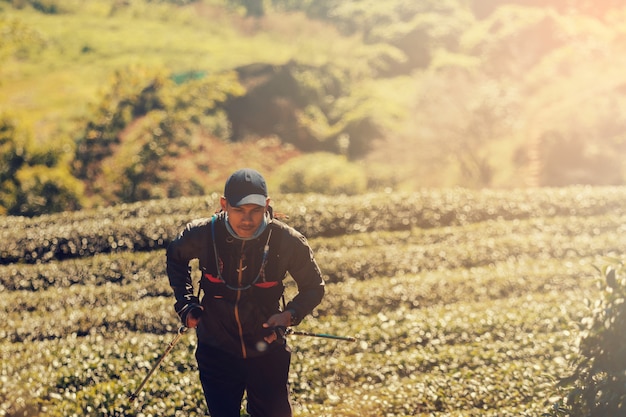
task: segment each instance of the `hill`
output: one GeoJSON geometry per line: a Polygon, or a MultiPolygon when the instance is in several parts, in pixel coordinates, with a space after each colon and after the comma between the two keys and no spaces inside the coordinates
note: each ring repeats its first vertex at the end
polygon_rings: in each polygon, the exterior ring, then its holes
{"type": "Polygon", "coordinates": [[[206,194],[217,190],[231,167],[249,165],[271,174],[289,159],[319,151],[345,155],[349,161],[366,167],[371,185],[393,176],[385,186],[411,191],[424,187],[461,186],[470,188],[623,184],[624,75],[618,60],[623,57],[624,7],[614,2],[559,1],[525,2],[500,0],[455,2],[393,0],[372,7],[368,1],[250,2],[221,0],[183,1],[24,1],[0,2],[0,28],[5,35],[0,46],[0,150],[4,158],[0,169],[0,212],[30,215],[148,199],[206,194]]]}

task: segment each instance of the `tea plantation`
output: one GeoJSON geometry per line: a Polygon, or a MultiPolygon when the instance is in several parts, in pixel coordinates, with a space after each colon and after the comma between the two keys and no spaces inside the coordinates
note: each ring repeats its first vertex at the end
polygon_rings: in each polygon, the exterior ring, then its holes
{"type": "MultiPolygon", "coordinates": [[[[596,267],[608,256],[619,256],[626,244],[626,188],[573,188],[503,191],[431,190],[410,194],[374,194],[352,197],[276,195],[274,210],[290,216],[286,222],[301,230],[309,239],[327,281],[327,295],[313,316],[306,319],[297,330],[357,337],[356,343],[304,336],[288,336],[294,353],[290,380],[296,417],[465,416],[541,416],[559,394],[556,381],[569,373],[576,348],[578,323],[589,314],[586,303],[598,296],[596,267]]],[[[0,355],[0,416],[205,416],[205,406],[193,359],[195,336],[193,330],[184,334],[132,404],[128,399],[173,339],[179,325],[165,271],[164,248],[189,219],[210,216],[218,206],[218,196],[157,201],[34,218],[0,217],[0,355]]]]}

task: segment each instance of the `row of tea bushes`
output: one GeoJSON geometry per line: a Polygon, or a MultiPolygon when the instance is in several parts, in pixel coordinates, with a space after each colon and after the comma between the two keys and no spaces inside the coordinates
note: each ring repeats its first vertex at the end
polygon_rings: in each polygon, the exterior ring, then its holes
{"type": "MultiPolygon", "coordinates": [[[[336,320],[331,323],[312,319],[306,323],[319,331],[340,334],[351,334],[368,343],[346,347],[353,354],[332,360],[333,347],[325,349],[323,342],[316,343],[322,354],[312,356],[309,351],[300,352],[297,348],[293,367],[297,383],[299,398],[303,398],[308,415],[375,416],[383,415],[406,416],[412,415],[427,416],[515,417],[543,415],[553,391],[555,376],[568,374],[568,359],[575,352],[572,334],[568,329],[584,315],[581,296],[592,294],[593,290],[587,288],[580,290],[551,291],[480,302],[464,302],[427,306],[418,310],[400,306],[396,309],[383,309],[377,314],[372,314],[377,305],[367,309],[370,313],[356,312],[357,320],[336,320]],[[323,406],[318,403],[319,397],[327,399],[323,406]],[[333,402],[332,395],[342,396],[333,402]],[[313,368],[315,376],[309,377],[313,368]]],[[[374,286],[384,287],[384,278],[362,284],[370,286],[368,294],[375,293],[374,286]]],[[[350,293],[353,287],[348,283],[336,285],[350,293]]]]}
{"type": "MultiPolygon", "coordinates": [[[[293,336],[290,340],[294,353],[291,378],[295,407],[304,415],[378,416],[383,415],[436,415],[455,412],[465,416],[536,416],[552,392],[553,375],[563,375],[567,369],[566,357],[572,353],[571,334],[566,331],[570,319],[581,315],[580,291],[551,292],[505,299],[435,305],[419,310],[403,308],[382,311],[375,304],[359,313],[358,320],[337,320],[330,316],[306,319],[302,330],[357,336],[359,342],[354,344],[336,343],[310,338],[293,336]]],[[[2,363],[2,375],[12,375],[0,389],[4,397],[23,391],[44,404],[45,416],[79,416],[91,409],[95,416],[117,416],[178,415],[176,410],[184,410],[184,415],[202,415],[203,406],[193,359],[194,335],[186,335],[150,380],[136,404],[129,403],[127,395],[135,389],[174,334],[158,335],[121,329],[106,332],[96,329],[81,337],[70,335],[65,338],[10,345],[3,339],[3,351],[13,359],[2,363]]],[[[352,292],[351,284],[333,284],[333,291],[341,299],[352,292]]],[[[370,286],[368,293],[374,293],[386,285],[386,278],[379,278],[363,284],[370,286]]],[[[161,299],[154,298],[146,308],[152,311],[160,310],[161,299]]]]}
{"type": "Polygon", "coordinates": [[[549,222],[542,218],[513,221],[498,220],[460,226],[452,226],[425,230],[415,229],[409,232],[377,232],[355,235],[346,235],[330,239],[323,238],[312,240],[316,255],[329,283],[355,278],[365,280],[377,276],[394,276],[398,274],[445,269],[470,268],[527,257],[536,260],[582,258],[618,253],[626,243],[626,233],[619,233],[626,229],[626,215],[608,214],[594,217],[566,217],[552,218],[549,222]]]}
{"type": "MultiPolygon", "coordinates": [[[[509,222],[502,220],[450,227],[430,229],[415,229],[408,231],[364,233],[331,238],[310,239],[318,261],[328,282],[336,282],[356,278],[364,280],[377,276],[392,276],[399,274],[440,269],[471,268],[525,256],[535,259],[585,257],[618,253],[626,244],[626,233],[620,232],[626,228],[626,215],[609,214],[595,217],[569,217],[552,218],[549,223],[543,218],[509,222]]],[[[163,248],[155,251],[133,253],[129,252],[110,253],[46,264],[32,264],[24,263],[0,265],[0,287],[9,290],[37,290],[52,287],[62,288],[79,283],[94,285],[113,283],[149,282],[156,279],[165,280],[165,257],[163,248]]]]}
{"type": "MultiPolygon", "coordinates": [[[[427,190],[417,193],[370,194],[357,196],[285,195],[278,198],[274,209],[289,216],[288,223],[310,238],[358,233],[362,232],[465,225],[493,219],[524,219],[536,217],[572,216],[585,217],[620,211],[626,198],[626,188],[596,188],[575,187],[563,189],[520,190],[516,192],[491,190],[472,191],[463,189],[427,190]]],[[[145,202],[96,210],[50,215],[33,218],[0,217],[0,263],[27,262],[42,262],[119,251],[147,251],[165,247],[187,222],[197,217],[209,217],[218,205],[218,195],[208,197],[186,198],[145,202]]]]}
{"type": "Polygon", "coordinates": [[[5,343],[1,346],[5,355],[13,360],[1,362],[2,375],[10,375],[0,387],[0,415],[15,416],[48,416],[67,417],[98,416],[141,417],[161,415],[174,416],[183,411],[185,416],[202,415],[201,391],[192,367],[193,360],[194,336],[187,333],[151,379],[137,402],[132,404],[127,396],[136,389],[143,378],[162,353],[164,348],[172,339],[171,335],[153,335],[126,331],[104,334],[94,331],[82,337],[75,335],[64,338],[25,343],[5,343]],[[19,402],[28,404],[19,408],[19,402]],[[174,375],[175,381],[168,380],[174,375]]]}
{"type": "MultiPolygon", "coordinates": [[[[386,287],[375,293],[368,293],[371,288],[367,280],[346,279],[353,290],[341,298],[329,291],[316,311],[320,315],[347,316],[360,313],[373,308],[380,310],[404,306],[408,308],[421,308],[445,302],[479,301],[517,296],[527,293],[539,293],[559,289],[566,290],[591,286],[594,281],[584,278],[593,275],[594,258],[569,260],[565,259],[554,259],[538,260],[527,256],[514,260],[468,269],[438,269],[420,272],[419,277],[413,274],[400,274],[389,278],[386,287]]],[[[4,291],[0,297],[0,310],[6,311],[8,319],[15,315],[17,322],[25,313],[43,316],[65,309],[67,317],[84,307],[99,308],[118,303],[130,303],[149,297],[172,297],[172,291],[165,275],[153,276],[148,273],[141,277],[137,276],[121,285],[117,283],[74,285],[69,287],[53,286],[37,291],[36,296],[33,292],[25,290],[4,291]]],[[[295,284],[287,279],[287,294],[295,290],[295,284]]],[[[371,278],[376,279],[388,275],[382,274],[371,278]]]]}
{"type": "Polygon", "coordinates": [[[133,253],[127,252],[100,254],[90,257],[72,259],[56,262],[32,264],[18,263],[14,264],[0,265],[0,289],[11,291],[37,291],[49,288],[66,288],[78,284],[96,286],[112,283],[124,285],[134,282],[141,282],[148,284],[151,280],[162,279],[165,272],[165,255],[163,250],[158,251],[133,253]]]}
{"type": "Polygon", "coordinates": [[[174,331],[180,323],[173,311],[173,297],[149,297],[129,302],[115,302],[113,297],[108,304],[97,307],[86,305],[76,306],[66,309],[40,313],[36,312],[27,315],[23,312],[8,313],[0,330],[0,339],[13,342],[27,342],[31,341],[63,338],[71,335],[84,336],[94,332],[100,334],[108,335],[118,332],[133,332],[137,331],[155,334],[162,334],[174,331]]]}
{"type": "MultiPolygon", "coordinates": [[[[541,261],[531,258],[469,269],[443,269],[426,272],[419,275],[405,275],[384,279],[385,275],[373,277],[365,281],[348,280],[350,291],[337,293],[329,290],[323,302],[316,310],[315,315],[346,318],[369,314],[373,311],[426,308],[447,303],[480,302],[555,291],[588,290],[594,287],[596,281],[583,278],[592,274],[592,260],[579,260],[575,262],[551,259],[541,261]],[[371,282],[381,282],[385,285],[373,291],[371,282]]],[[[104,333],[128,330],[159,334],[171,332],[179,323],[173,309],[173,297],[166,278],[162,276],[158,279],[129,281],[122,285],[109,283],[101,285],[75,285],[68,288],[49,288],[34,294],[30,291],[14,291],[0,295],[0,308],[8,312],[0,327],[0,338],[16,342],[62,338],[73,334],[85,335],[95,330],[104,333]]],[[[293,291],[292,285],[287,292],[293,291]]]]}
{"type": "MultiPolygon", "coordinates": [[[[0,262],[5,264],[19,262],[33,263],[92,256],[103,253],[130,251],[147,251],[163,248],[182,228],[187,220],[186,216],[141,217],[130,219],[105,218],[63,222],[22,229],[16,227],[0,231],[2,240],[0,244],[0,262]]],[[[67,213],[65,217],[72,217],[67,213]]]]}

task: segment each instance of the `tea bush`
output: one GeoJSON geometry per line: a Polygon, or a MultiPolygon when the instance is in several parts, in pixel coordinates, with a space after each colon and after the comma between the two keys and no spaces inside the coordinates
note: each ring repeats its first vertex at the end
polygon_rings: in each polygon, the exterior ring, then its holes
{"type": "MultiPolygon", "coordinates": [[[[470,268],[527,257],[539,259],[582,257],[617,252],[624,243],[622,235],[613,233],[626,225],[626,219],[619,215],[603,215],[591,218],[577,217],[555,218],[549,223],[542,219],[533,219],[515,222],[491,221],[463,226],[390,232],[361,233],[332,238],[314,238],[310,240],[327,281],[334,282],[352,279],[366,280],[376,276],[393,276],[400,274],[440,269],[470,268]],[[532,239],[519,239],[520,236],[532,236],[532,239]]],[[[102,253],[91,257],[71,259],[48,266],[44,264],[12,264],[0,265],[0,288],[11,290],[34,290],[52,287],[64,287],[78,283],[100,285],[106,282],[125,284],[153,279],[164,275],[164,250],[159,249],[151,251],[102,253]]]]}
{"type": "MultiPolygon", "coordinates": [[[[275,210],[289,216],[288,223],[310,238],[339,236],[377,231],[396,231],[417,228],[423,229],[465,225],[498,219],[505,220],[568,216],[585,217],[620,212],[626,193],[622,188],[603,188],[575,187],[567,189],[522,190],[511,192],[492,190],[474,191],[457,189],[444,191],[431,190],[413,194],[403,193],[388,194],[384,193],[355,196],[285,195],[276,198],[275,210]]],[[[9,216],[0,218],[0,263],[49,261],[55,259],[90,256],[100,253],[127,251],[145,251],[165,247],[187,222],[197,217],[210,217],[219,206],[219,196],[214,194],[206,197],[186,198],[121,205],[104,209],[44,216],[30,219],[9,216]]]]}
{"type": "Polygon", "coordinates": [[[577,355],[573,361],[575,368],[571,375],[562,380],[561,384],[569,392],[564,396],[563,401],[552,410],[552,415],[562,415],[574,417],[585,417],[590,416],[605,417],[623,415],[626,410],[626,393],[624,393],[626,364],[626,269],[620,260],[614,259],[603,267],[601,271],[602,279],[601,283],[602,295],[596,302],[590,303],[590,315],[581,320],[581,331],[577,355]]]}
{"type": "MultiPolygon", "coordinates": [[[[551,374],[565,371],[567,362],[563,358],[571,353],[571,334],[563,331],[564,325],[580,309],[577,291],[566,291],[533,296],[514,297],[496,302],[462,303],[428,307],[418,310],[402,308],[359,315],[357,320],[335,320],[330,316],[308,319],[304,329],[359,337],[358,344],[344,344],[294,336],[290,341],[295,351],[291,379],[296,405],[303,415],[376,415],[417,415],[431,413],[448,413],[464,410],[467,415],[515,415],[510,409],[536,410],[550,392],[551,374]]],[[[202,405],[192,354],[196,344],[192,335],[186,335],[147,385],[137,404],[131,406],[126,397],[138,384],[173,336],[127,331],[107,331],[95,329],[83,337],[76,335],[28,344],[3,342],[3,351],[15,360],[2,364],[4,373],[15,376],[5,390],[20,381],[39,393],[49,416],[72,415],[80,410],[97,405],[103,410],[94,409],[93,415],[139,416],[141,412],[172,416],[179,407],[201,413],[202,405]],[[28,360],[29,366],[18,366],[28,360]]],[[[337,284],[331,290],[339,295],[351,292],[349,284],[337,284]]],[[[372,289],[384,284],[384,279],[376,279],[372,289]]]]}
{"type": "MultiPolygon", "coordinates": [[[[546,411],[559,396],[558,378],[572,373],[571,363],[576,357],[577,325],[587,315],[583,300],[599,298],[593,267],[604,256],[622,249],[625,218],[620,205],[621,189],[577,189],[528,192],[432,190],[413,195],[372,194],[360,197],[288,196],[278,199],[276,209],[291,215],[287,223],[308,226],[309,239],[329,286],[323,302],[300,326],[300,330],[357,337],[356,344],[302,336],[289,336],[293,357],[290,379],[296,416],[311,416],[537,416],[546,411]]],[[[159,201],[29,219],[1,217],[3,263],[0,267],[0,308],[5,314],[0,326],[0,351],[5,359],[0,364],[0,415],[109,416],[203,415],[205,408],[193,356],[196,341],[192,332],[184,336],[150,379],[134,405],[127,399],[165,349],[179,327],[165,270],[164,245],[190,219],[213,212],[218,195],[201,198],[159,201]],[[39,249],[40,243],[62,238],[84,251],[82,255],[39,249]],[[6,238],[20,243],[10,246],[6,238]]],[[[295,283],[287,279],[287,299],[296,292],[295,283]]]]}

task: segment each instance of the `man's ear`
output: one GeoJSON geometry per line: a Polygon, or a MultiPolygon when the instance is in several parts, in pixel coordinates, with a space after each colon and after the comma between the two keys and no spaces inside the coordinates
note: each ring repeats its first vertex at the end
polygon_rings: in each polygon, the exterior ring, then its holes
{"type": "Polygon", "coordinates": [[[220,200],[220,204],[223,211],[226,211],[228,203],[225,197],[221,197],[220,200]]]}

